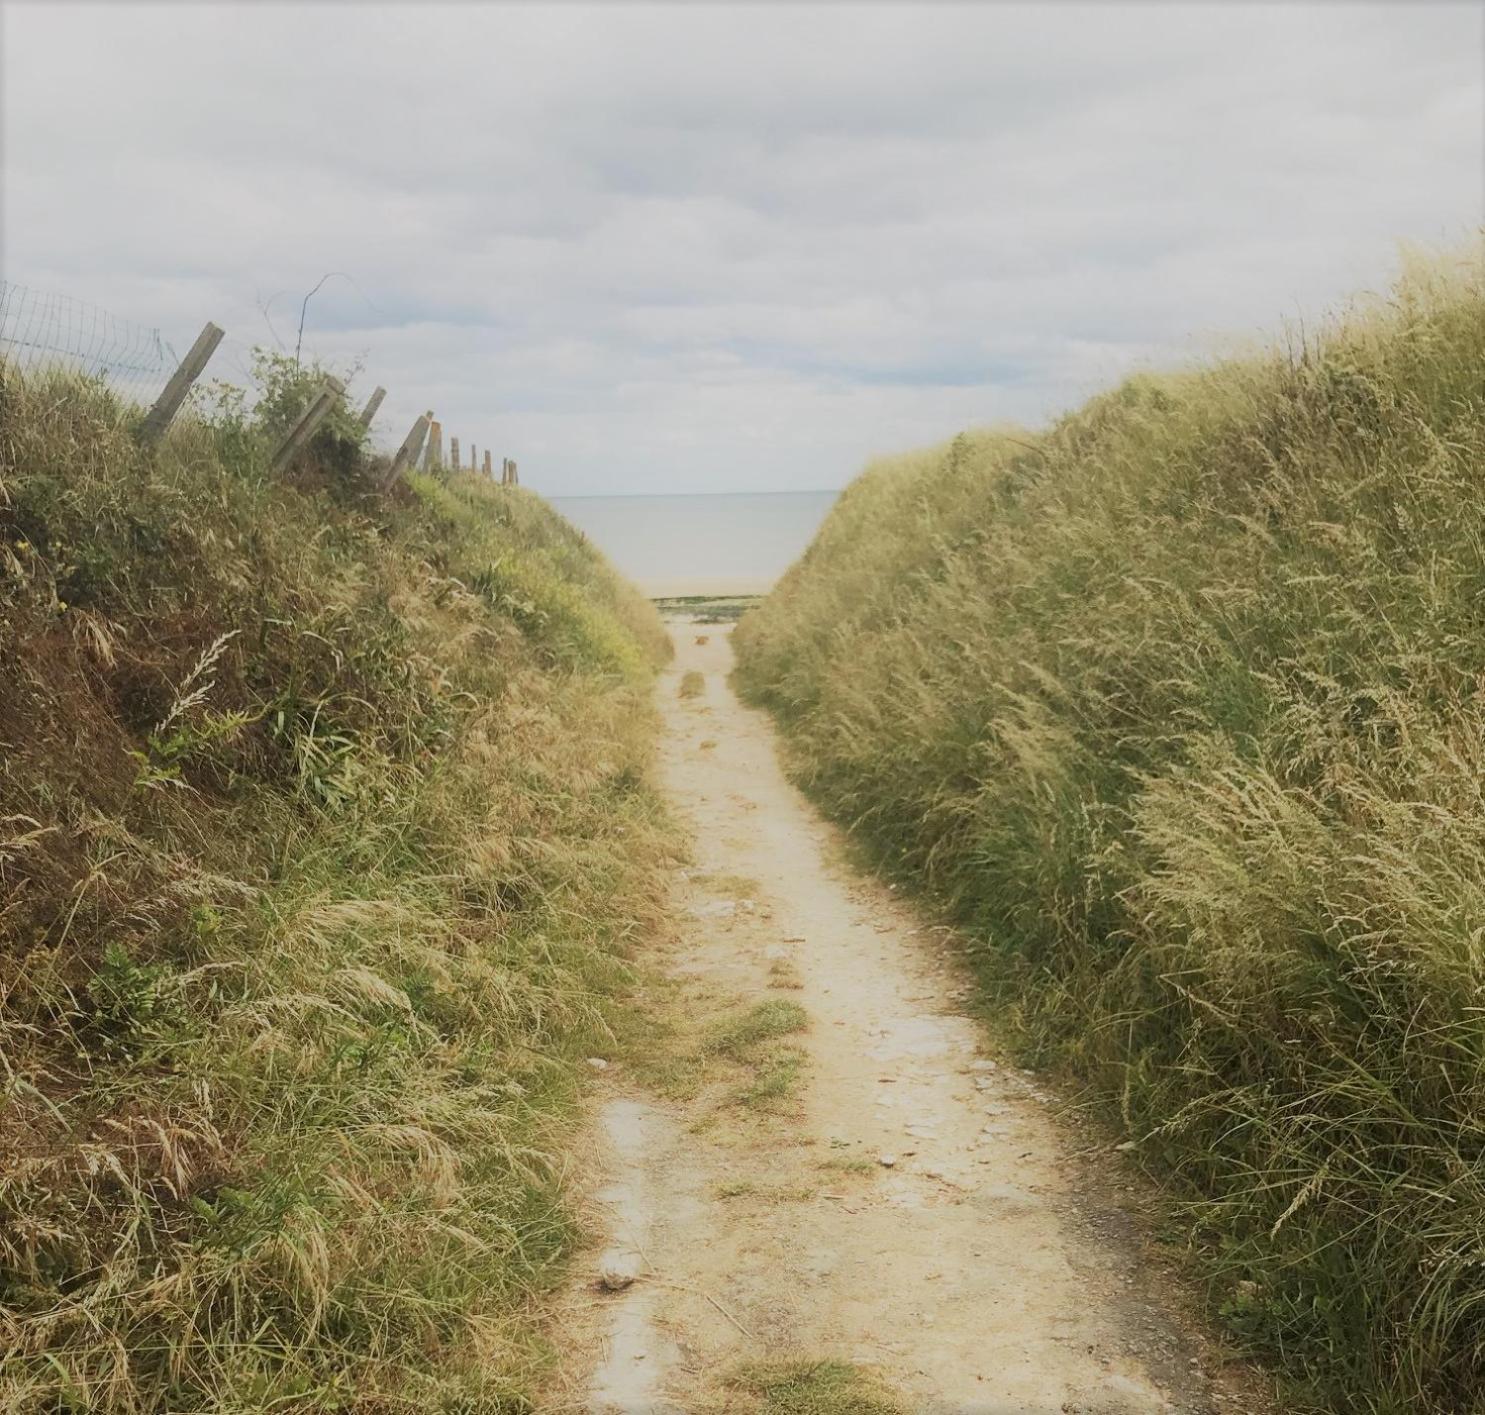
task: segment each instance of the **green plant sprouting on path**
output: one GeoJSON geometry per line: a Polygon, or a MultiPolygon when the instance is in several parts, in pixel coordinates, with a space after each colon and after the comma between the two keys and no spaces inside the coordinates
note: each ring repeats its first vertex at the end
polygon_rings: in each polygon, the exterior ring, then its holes
{"type": "Polygon", "coordinates": [[[902,1415],[902,1406],[859,1368],[840,1361],[803,1359],[748,1365],[728,1374],[725,1384],[732,1393],[747,1403],[741,1408],[736,1400],[723,1403],[721,1410],[742,1412],[744,1408],[752,1415],[902,1415]]]}
{"type": "Polygon", "coordinates": [[[256,411],[229,397],[143,452],[129,433],[138,413],[76,378],[7,375],[0,383],[0,1343],[0,1408],[6,1411],[523,1410],[545,1357],[534,1298],[553,1282],[575,1232],[562,1185],[564,1127],[574,1118],[577,1062],[607,1035],[631,943],[657,916],[665,831],[646,780],[652,728],[647,686],[665,641],[651,610],[536,496],[471,476],[419,477],[381,497],[354,419],[331,420],[290,481],[266,474],[274,421],[319,375],[273,365],[256,411]]]}
{"type": "Polygon", "coordinates": [[[1454,261],[1415,265],[1388,300],[1278,351],[1169,377],[1137,376],[1039,434],[984,432],[873,466],[845,492],[811,549],[738,631],[742,685],[786,724],[795,775],[832,816],[851,825],[890,875],[921,884],[961,922],[989,996],[1025,1054],[1079,1075],[1181,1199],[1220,1308],[1234,1329],[1283,1359],[1296,1381],[1295,1408],[1377,1412],[1474,1410],[1485,1387],[1485,952],[1485,495],[1485,281],[1478,249],[1454,261]]]}

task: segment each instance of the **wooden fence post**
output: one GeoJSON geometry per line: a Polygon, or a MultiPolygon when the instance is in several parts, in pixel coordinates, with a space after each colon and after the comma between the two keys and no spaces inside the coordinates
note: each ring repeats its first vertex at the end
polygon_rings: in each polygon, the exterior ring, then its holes
{"type": "Polygon", "coordinates": [[[470,469],[473,473],[477,468],[477,449],[475,444],[471,441],[470,448],[470,469]]]}
{"type": "Polygon", "coordinates": [[[280,473],[305,446],[344,392],[344,386],[339,379],[327,376],[318,392],[282,441],[272,461],[271,472],[280,473]]]}
{"type": "Polygon", "coordinates": [[[483,475],[487,478],[493,478],[492,463],[492,456],[490,450],[487,448],[484,453],[483,462],[483,475]]]}
{"type": "Polygon", "coordinates": [[[371,395],[359,416],[360,425],[364,428],[368,428],[386,395],[385,387],[377,386],[371,395]]]}
{"type": "Polygon", "coordinates": [[[519,485],[518,464],[513,458],[510,463],[510,480],[512,485],[519,485]]]}
{"type": "Polygon", "coordinates": [[[461,465],[460,456],[460,448],[459,439],[455,437],[451,437],[449,458],[450,464],[453,469],[459,469],[461,465]]]}
{"type": "Polygon", "coordinates": [[[382,481],[381,489],[387,492],[397,480],[405,467],[415,462],[423,447],[432,419],[431,410],[418,417],[395,455],[382,481]]]}
{"type": "Polygon", "coordinates": [[[430,420],[427,436],[427,447],[424,465],[427,470],[432,471],[441,468],[443,460],[442,426],[438,420],[430,420]]]}
{"type": "Polygon", "coordinates": [[[224,336],[224,331],[213,323],[208,322],[142,422],[138,434],[141,441],[148,443],[157,440],[171,423],[194,383],[202,372],[224,336]]]}
{"type": "Polygon", "coordinates": [[[501,480],[501,485],[508,485],[510,477],[510,462],[508,457],[502,457],[501,480]]]}

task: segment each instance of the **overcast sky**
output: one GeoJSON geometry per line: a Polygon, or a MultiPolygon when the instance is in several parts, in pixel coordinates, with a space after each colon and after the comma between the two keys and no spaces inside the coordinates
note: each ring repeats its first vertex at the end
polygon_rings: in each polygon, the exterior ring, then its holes
{"type": "Polygon", "coordinates": [[[449,433],[520,459],[524,481],[551,494],[839,487],[870,454],[940,439],[971,423],[1042,420],[1137,367],[1174,364],[1388,282],[1402,241],[1457,245],[1483,222],[1482,6],[1422,3],[766,6],[55,4],[4,5],[4,277],[87,299],[161,328],[181,352],[208,317],[230,331],[215,372],[233,371],[252,342],[293,341],[300,298],[327,271],[340,271],[310,303],[305,347],[335,363],[365,357],[357,391],[389,387],[379,430],[394,441],[420,409],[436,409],[449,433]]]}

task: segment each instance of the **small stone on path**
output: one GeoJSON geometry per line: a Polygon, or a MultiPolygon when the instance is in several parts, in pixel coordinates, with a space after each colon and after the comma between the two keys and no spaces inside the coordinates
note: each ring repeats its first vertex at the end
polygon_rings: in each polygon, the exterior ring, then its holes
{"type": "Polygon", "coordinates": [[[606,1264],[600,1269],[599,1284],[604,1290],[614,1292],[625,1290],[635,1282],[635,1273],[619,1263],[611,1262],[606,1264]]]}

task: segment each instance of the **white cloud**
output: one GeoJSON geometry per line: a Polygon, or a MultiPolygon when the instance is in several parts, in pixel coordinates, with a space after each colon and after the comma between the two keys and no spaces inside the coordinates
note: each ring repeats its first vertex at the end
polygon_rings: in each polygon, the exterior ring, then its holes
{"type": "Polygon", "coordinates": [[[1457,242],[1482,216],[1482,12],[1468,5],[535,6],[10,4],[4,17],[5,275],[160,325],[180,348],[209,317],[229,328],[225,372],[273,326],[291,344],[300,298],[326,270],[340,270],[311,304],[305,345],[326,358],[366,357],[365,381],[386,384],[385,436],[431,405],[452,433],[519,458],[526,481],[555,493],[838,486],[873,452],[948,435],[970,421],[1043,418],[1133,367],[1174,360],[1386,282],[1399,239],[1457,242]]]}

